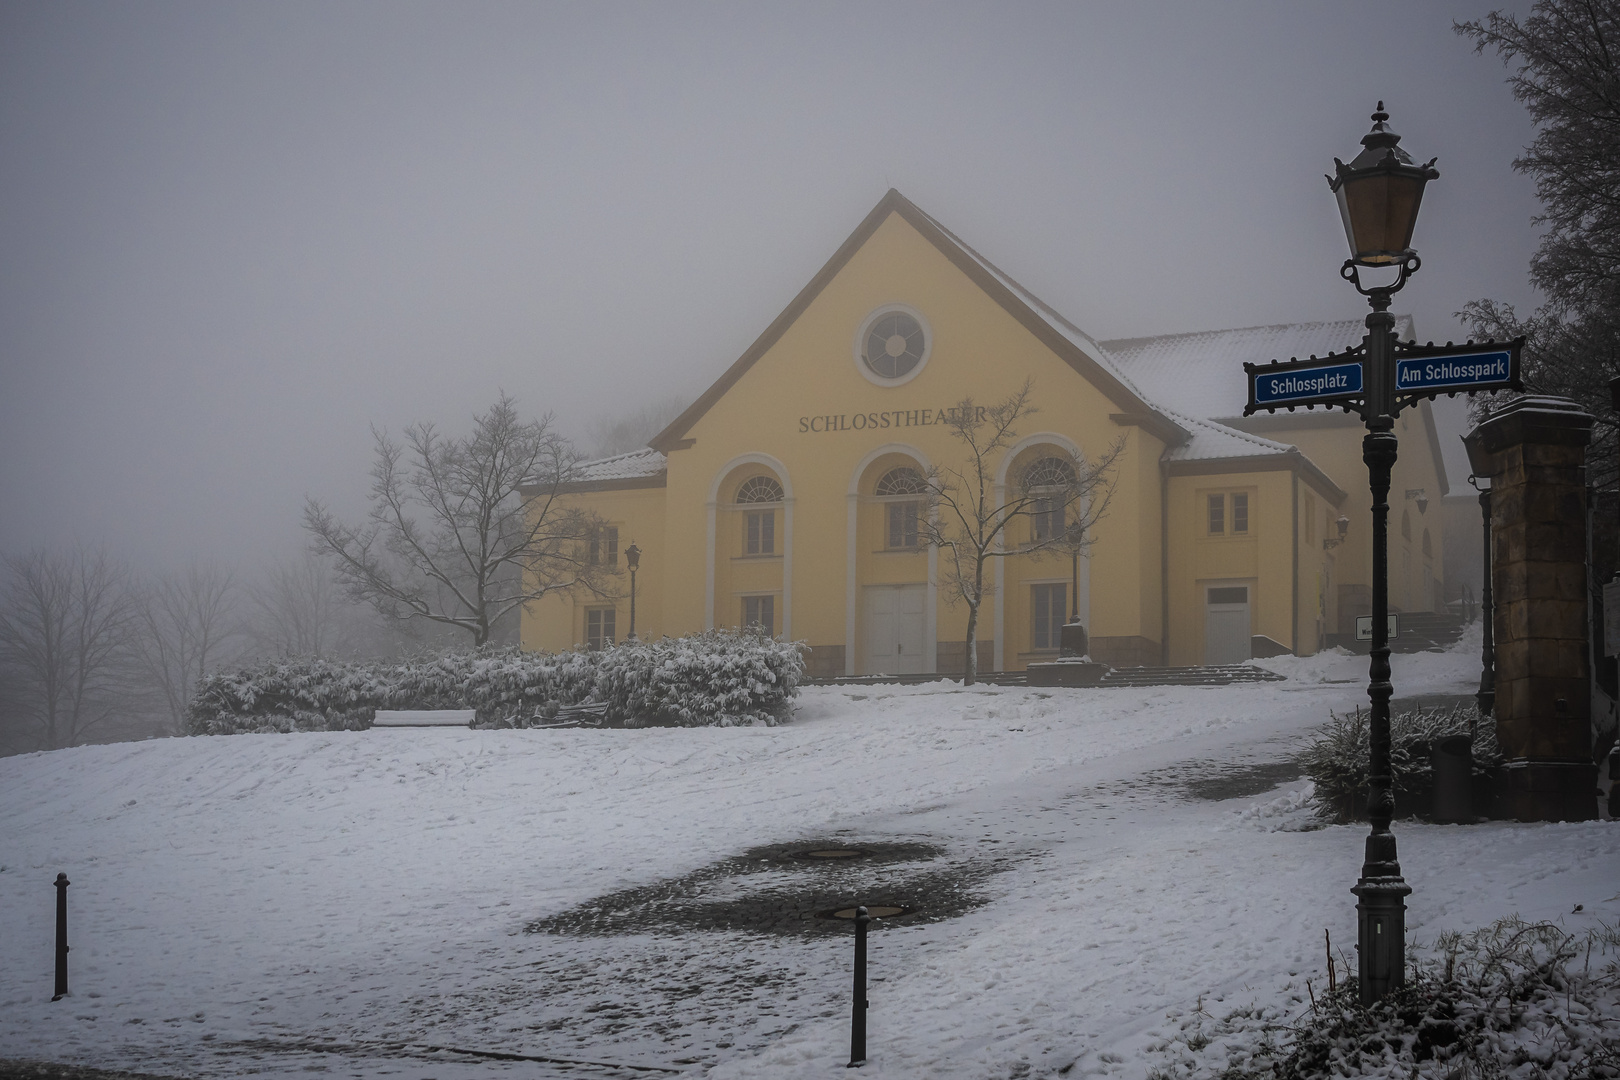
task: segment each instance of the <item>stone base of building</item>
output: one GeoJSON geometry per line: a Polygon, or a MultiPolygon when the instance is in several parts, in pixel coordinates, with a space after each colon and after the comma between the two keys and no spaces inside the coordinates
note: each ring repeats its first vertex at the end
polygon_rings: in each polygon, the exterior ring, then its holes
{"type": "MultiPolygon", "coordinates": [[[[961,677],[965,668],[966,648],[966,641],[939,641],[936,647],[936,672],[943,676],[957,678],[961,677]]],[[[980,638],[977,643],[978,651],[977,672],[991,672],[994,668],[995,647],[993,639],[980,638]]]]}
{"type": "Polygon", "coordinates": [[[1091,687],[1099,685],[1104,677],[1111,669],[1105,664],[1075,659],[1030,663],[1026,667],[1029,686],[1078,687],[1091,687]]]}
{"type": "Polygon", "coordinates": [[[806,656],[806,678],[837,678],[845,675],[845,648],[841,643],[828,645],[812,645],[806,656]]]}
{"type": "Polygon", "coordinates": [[[1497,802],[1501,815],[1521,821],[1577,821],[1596,819],[1597,767],[1590,762],[1572,761],[1532,761],[1520,759],[1505,763],[1497,772],[1497,802]]]}
{"type": "Polygon", "coordinates": [[[1150,666],[1159,666],[1162,662],[1161,646],[1159,642],[1140,636],[1094,636],[1090,637],[1090,655],[1093,660],[1115,668],[1150,666]]]}

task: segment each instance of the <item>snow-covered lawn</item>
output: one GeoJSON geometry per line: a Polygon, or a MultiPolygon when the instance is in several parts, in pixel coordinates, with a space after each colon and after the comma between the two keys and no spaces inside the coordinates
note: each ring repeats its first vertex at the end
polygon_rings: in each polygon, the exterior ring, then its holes
{"type": "MultiPolygon", "coordinates": [[[[617,892],[683,878],[708,900],[746,903],[755,892],[814,885],[816,866],[750,872],[737,859],[754,848],[812,842],[931,845],[942,853],[870,888],[904,888],[905,873],[947,866],[975,906],[948,920],[905,919],[873,935],[869,1068],[899,1078],[1144,1074],[1167,1013],[1209,1001],[1284,1003],[1325,978],[1324,928],[1349,957],[1364,826],[1311,829],[1303,782],[1223,802],[1192,797],[1187,782],[1290,757],[1327,712],[1364,701],[1365,658],[1330,655],[1265,662],[1289,681],[1214,689],[1044,690],[936,685],[806,689],[793,722],[776,728],[597,731],[409,730],[181,739],[91,747],[0,760],[0,1054],[205,1075],[328,1073],[359,1076],[630,1075],[620,1070],[468,1059],[388,1046],[445,1046],[668,1069],[717,1077],[828,1075],[848,1059],[849,933],[686,930],[679,901],[645,903],[618,933],[524,933],[526,927],[617,892]],[[71,997],[51,1003],[54,875],[71,878],[71,997]]],[[[1445,827],[1397,824],[1415,941],[1515,913],[1578,928],[1620,919],[1620,827],[1604,823],[1445,827]]],[[[1394,659],[1397,696],[1473,691],[1478,647],[1394,659]]]]}

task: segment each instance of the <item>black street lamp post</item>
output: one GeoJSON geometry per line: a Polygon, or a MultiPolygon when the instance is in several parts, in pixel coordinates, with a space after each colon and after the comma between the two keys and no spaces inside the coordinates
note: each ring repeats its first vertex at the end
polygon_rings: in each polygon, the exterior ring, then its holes
{"type": "Polygon", "coordinates": [[[629,631],[626,641],[631,642],[637,641],[635,628],[636,616],[636,577],[641,551],[633,541],[625,552],[626,563],[631,576],[629,625],[629,631]]]}
{"type": "Polygon", "coordinates": [[[1432,162],[1419,166],[1398,146],[1400,137],[1385,127],[1388,116],[1379,102],[1372,131],[1361,140],[1364,150],[1348,165],[1335,159],[1336,175],[1327,178],[1337,198],[1352,253],[1340,271],[1370,303],[1364,347],[1365,396],[1363,461],[1367,464],[1372,498],[1372,639],[1369,688],[1371,707],[1368,816],[1371,825],[1360,879],[1352,891],[1357,895],[1360,1001],[1369,1006],[1404,983],[1404,899],[1412,891],[1402,877],[1390,824],[1395,810],[1391,787],[1390,700],[1392,692],[1388,637],[1388,496],[1399,443],[1392,429],[1396,408],[1394,316],[1389,313],[1392,296],[1421,265],[1410,242],[1425,184],[1439,175],[1432,162]],[[1392,284],[1363,288],[1359,267],[1396,269],[1397,277],[1392,284]]]}
{"type": "Polygon", "coordinates": [[[1483,545],[1482,558],[1483,571],[1481,604],[1482,626],[1481,679],[1477,695],[1478,715],[1488,717],[1494,714],[1495,687],[1494,614],[1494,600],[1492,584],[1491,488],[1479,488],[1478,500],[1481,508],[1483,545]]]}

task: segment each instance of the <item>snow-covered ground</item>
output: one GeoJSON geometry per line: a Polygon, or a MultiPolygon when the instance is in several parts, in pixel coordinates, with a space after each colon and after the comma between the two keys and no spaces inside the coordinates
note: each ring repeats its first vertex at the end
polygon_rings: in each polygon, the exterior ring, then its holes
{"type": "MultiPolygon", "coordinates": [[[[923,910],[872,935],[870,1070],[898,1077],[1143,1076],[1167,1013],[1210,1002],[1286,1002],[1325,979],[1324,928],[1349,958],[1364,826],[1312,829],[1303,780],[1252,796],[1212,800],[1206,781],[1288,759],[1327,712],[1364,702],[1365,658],[1335,655],[1264,662],[1289,681],[1227,688],[1051,690],[936,685],[806,689],[793,722],[777,728],[552,732],[429,730],[180,739],[90,747],[0,760],[0,1053],[191,1075],[654,1076],[653,1069],[721,1077],[825,1076],[848,1060],[851,933],[827,922],[783,933],[715,919],[834,887],[853,900],[905,897],[923,910]],[[71,997],[51,1003],[54,874],[71,878],[71,997]],[[760,852],[833,842],[901,854],[864,866],[769,860],[760,852]],[[425,1047],[500,1051],[553,1061],[479,1059],[425,1047]]],[[[1603,823],[1447,827],[1397,823],[1414,941],[1515,913],[1579,928],[1620,919],[1620,826],[1603,823]]],[[[1477,644],[1446,653],[1395,657],[1396,696],[1471,693],[1477,681],[1477,644]]]]}

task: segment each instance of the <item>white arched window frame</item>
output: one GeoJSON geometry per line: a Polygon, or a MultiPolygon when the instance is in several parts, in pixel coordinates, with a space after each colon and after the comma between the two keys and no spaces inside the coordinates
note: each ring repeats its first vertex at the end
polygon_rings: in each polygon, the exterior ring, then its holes
{"type": "MultiPolygon", "coordinates": [[[[781,637],[792,638],[793,528],[793,487],[788,471],[778,459],[764,453],[746,453],[733,458],[717,471],[712,482],[706,506],[707,513],[705,611],[705,627],[712,630],[715,626],[716,596],[715,564],[717,553],[718,512],[722,487],[738,469],[750,464],[763,466],[771,471],[780,485],[782,493],[780,503],[783,512],[782,543],[782,590],[781,637]]],[[[745,486],[753,477],[741,482],[745,486]]]]}
{"type": "MultiPolygon", "coordinates": [[[[1011,470],[1019,458],[1035,447],[1050,446],[1072,460],[1083,460],[1084,455],[1079,445],[1063,434],[1049,431],[1031,434],[1022,439],[1005,453],[995,475],[995,496],[998,506],[1006,503],[1011,470]]],[[[994,660],[996,671],[1005,670],[1006,627],[1005,623],[1008,568],[1005,558],[994,559],[996,593],[993,612],[994,660]]],[[[1089,555],[1083,553],[1079,561],[1079,580],[1075,605],[1081,621],[1091,628],[1089,605],[1090,594],[1091,560],[1089,555]]],[[[1005,529],[997,541],[997,551],[1004,550],[1005,529]]]]}
{"type": "MultiPolygon", "coordinates": [[[[861,486],[871,466],[883,457],[893,455],[908,458],[921,476],[927,476],[933,469],[926,455],[914,446],[893,443],[880,446],[864,455],[853,469],[846,493],[846,569],[844,650],[846,675],[856,675],[857,657],[857,631],[860,591],[858,549],[859,506],[863,497],[861,486]]],[[[937,670],[937,613],[938,551],[930,545],[926,550],[927,562],[927,585],[924,610],[925,636],[924,646],[928,671],[937,670]]]]}

